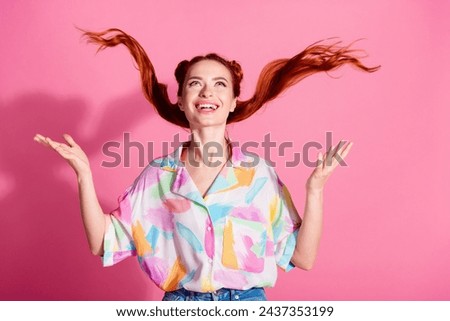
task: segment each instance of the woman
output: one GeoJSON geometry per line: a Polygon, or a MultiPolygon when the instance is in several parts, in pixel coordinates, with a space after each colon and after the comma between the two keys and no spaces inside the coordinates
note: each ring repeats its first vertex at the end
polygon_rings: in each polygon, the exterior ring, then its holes
{"type": "Polygon", "coordinates": [[[170,103],[165,85],[158,82],[152,64],[142,48],[135,39],[118,29],[110,29],[102,33],[84,32],[90,41],[100,45],[99,50],[119,44],[126,45],[138,64],[145,96],[163,118],[172,123],[189,129],[191,133],[190,141],[184,143],[171,154],[153,160],[119,198],[119,207],[109,214],[104,214],[97,200],[88,158],[70,135],[64,135],[67,144],[56,142],[39,134],[34,137],[36,141],[53,149],[68,161],[77,174],[82,217],[90,248],[93,254],[102,256],[104,266],[112,265],[129,256],[137,256],[141,267],[153,282],[166,292],[162,300],[266,300],[264,288],[274,286],[277,274],[277,265],[286,271],[296,267],[306,270],[311,269],[315,260],[322,230],[322,204],[325,183],[338,164],[338,159],[345,159],[353,143],[335,145],[324,154],[319,153],[316,167],[306,183],[306,201],[303,219],[299,216],[287,189],[275,172],[263,159],[245,154],[237,144],[232,143],[226,134],[226,124],[247,119],[266,103],[303,78],[317,72],[331,70],[348,63],[368,72],[374,72],[379,67],[367,68],[352,54],[352,50],[331,45],[312,45],[291,59],[279,59],[268,64],[261,73],[254,96],[246,101],[239,101],[240,85],[243,75],[240,65],[213,54],[182,61],[176,69],[175,74],[178,84],[177,104],[170,103]]]}

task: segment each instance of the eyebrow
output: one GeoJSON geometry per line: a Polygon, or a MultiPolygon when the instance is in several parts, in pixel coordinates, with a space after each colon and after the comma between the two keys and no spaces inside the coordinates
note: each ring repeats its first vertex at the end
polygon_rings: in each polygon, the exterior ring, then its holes
{"type": "MultiPolygon", "coordinates": [[[[228,84],[228,80],[226,78],[222,77],[216,77],[211,80],[223,80],[227,82],[228,84]]],[[[189,78],[188,81],[192,79],[196,79],[203,80],[203,78],[197,76],[193,76],[189,78]]]]}

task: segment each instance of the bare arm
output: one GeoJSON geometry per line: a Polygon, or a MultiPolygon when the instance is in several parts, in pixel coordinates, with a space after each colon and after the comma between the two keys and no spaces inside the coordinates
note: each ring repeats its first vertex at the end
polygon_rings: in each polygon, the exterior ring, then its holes
{"type": "Polygon", "coordinates": [[[312,267],[316,258],[322,233],[323,213],[323,190],[307,190],[305,209],[301,226],[297,238],[296,247],[294,251],[294,254],[291,260],[294,265],[305,270],[310,270],[312,267]]]}
{"type": "Polygon", "coordinates": [[[344,159],[350,150],[353,143],[347,144],[345,148],[341,140],[335,147],[333,146],[326,154],[319,153],[316,167],[306,184],[306,188],[307,192],[306,197],[305,210],[301,226],[297,238],[296,246],[291,261],[295,266],[305,270],[309,270],[313,267],[317,254],[322,233],[323,219],[323,193],[325,184],[330,175],[339,163],[338,159],[344,159]]]}
{"type": "Polygon", "coordinates": [[[103,241],[104,235],[111,221],[110,215],[105,215],[98,201],[90,168],[88,158],[79,145],[77,145],[71,136],[66,134],[63,136],[68,144],[56,142],[47,137],[38,134],[33,138],[37,142],[56,151],[59,155],[65,159],[74,170],[77,175],[81,214],[86,234],[91,252],[95,255],[103,255],[103,241]]]}
{"type": "Polygon", "coordinates": [[[110,215],[105,215],[98,201],[91,172],[90,173],[86,173],[78,176],[78,184],[80,203],[81,214],[85,231],[91,252],[95,255],[103,255],[103,241],[104,235],[111,221],[110,215]]]}

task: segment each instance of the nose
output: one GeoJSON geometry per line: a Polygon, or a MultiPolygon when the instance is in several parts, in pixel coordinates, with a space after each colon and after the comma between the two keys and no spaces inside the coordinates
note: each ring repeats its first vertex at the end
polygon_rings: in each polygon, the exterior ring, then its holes
{"type": "Polygon", "coordinates": [[[209,87],[210,86],[205,85],[202,89],[200,93],[200,96],[203,97],[208,97],[212,96],[212,92],[209,87]]]}

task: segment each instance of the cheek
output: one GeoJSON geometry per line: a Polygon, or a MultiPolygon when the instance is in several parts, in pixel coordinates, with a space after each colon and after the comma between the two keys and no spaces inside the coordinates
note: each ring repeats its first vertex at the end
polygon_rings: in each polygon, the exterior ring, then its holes
{"type": "Polygon", "coordinates": [[[226,102],[230,104],[232,104],[234,100],[234,95],[232,93],[228,92],[226,92],[221,95],[226,102]]]}
{"type": "Polygon", "coordinates": [[[191,88],[188,90],[186,89],[183,94],[182,97],[183,101],[188,102],[192,100],[193,99],[198,96],[198,90],[191,88]]]}
{"type": "Polygon", "coordinates": [[[187,105],[189,101],[190,95],[188,92],[184,91],[182,94],[180,101],[182,102],[183,106],[186,106],[187,105]]]}

